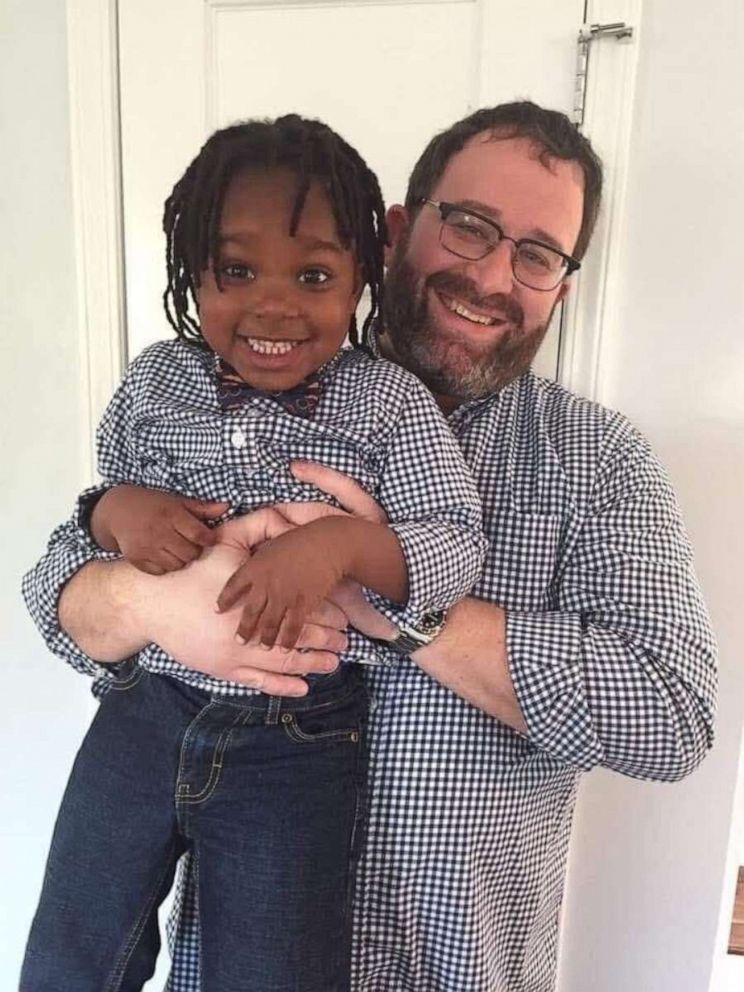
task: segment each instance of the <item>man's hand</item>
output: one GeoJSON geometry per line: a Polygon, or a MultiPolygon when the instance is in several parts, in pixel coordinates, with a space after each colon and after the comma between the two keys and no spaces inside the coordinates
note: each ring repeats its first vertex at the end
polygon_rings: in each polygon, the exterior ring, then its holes
{"type": "MultiPolygon", "coordinates": [[[[298,460],[294,460],[290,466],[293,475],[300,481],[310,484],[334,497],[347,513],[375,523],[388,523],[388,518],[381,506],[357,482],[340,472],[317,463],[298,460]]],[[[284,514],[294,518],[296,522],[305,522],[294,515],[302,513],[302,509],[308,504],[297,503],[281,505],[277,509],[284,514]]],[[[328,507],[328,512],[340,512],[332,507],[328,507]]],[[[311,506],[323,504],[309,504],[311,506]]]]}
{"type": "Polygon", "coordinates": [[[308,688],[303,680],[287,678],[311,672],[329,673],[338,666],[338,654],[346,648],[347,640],[343,631],[348,621],[340,609],[332,603],[321,603],[299,632],[297,650],[287,651],[277,647],[269,650],[254,641],[244,645],[235,638],[241,611],[240,606],[222,613],[216,612],[214,604],[227,576],[234,573],[244,554],[224,542],[204,551],[200,559],[181,570],[158,578],[144,577],[140,587],[139,608],[148,619],[148,637],[187,667],[219,678],[238,682],[274,695],[304,695],[308,688]],[[159,608],[153,611],[150,605],[154,600],[159,608]]]}
{"type": "MultiPolygon", "coordinates": [[[[412,659],[423,671],[477,707],[526,735],[528,731],[510,675],[506,645],[506,613],[501,607],[468,596],[451,608],[444,631],[429,645],[414,652],[412,659]]],[[[373,499],[352,480],[338,472],[317,464],[297,461],[292,463],[293,474],[302,481],[312,484],[334,496],[346,510],[373,520],[385,519],[383,512],[373,499]]],[[[358,611],[362,600],[368,611],[373,610],[363,599],[360,590],[346,589],[346,597],[334,593],[334,597],[355,627],[370,636],[389,639],[393,634],[375,632],[381,625],[368,615],[358,611]]],[[[304,523],[308,507],[316,504],[279,505],[276,509],[288,518],[304,523]]],[[[383,625],[393,626],[376,611],[372,611],[383,625]]]]}
{"type": "Polygon", "coordinates": [[[346,648],[346,618],[336,605],[324,602],[302,629],[297,651],[267,650],[255,644],[241,645],[235,638],[239,610],[221,614],[215,610],[216,598],[227,580],[249,553],[249,547],[284,532],[290,525],[278,514],[268,509],[231,521],[214,531],[219,541],[197,560],[181,570],[157,578],[136,570],[126,562],[93,562],[83,567],[66,585],[59,602],[60,625],[86,654],[105,663],[120,661],[153,641],[187,666],[220,678],[236,681],[273,695],[300,696],[307,693],[307,684],[298,675],[333,671],[338,663],[338,654],[346,648]]]}
{"type": "Polygon", "coordinates": [[[90,524],[92,535],[99,545],[107,550],[118,551],[135,567],[151,575],[159,575],[181,568],[198,557],[204,548],[212,546],[215,541],[214,531],[203,522],[221,516],[228,508],[229,504],[220,502],[206,502],[131,485],[120,485],[109,490],[100,498],[93,511],[90,524]]]}
{"type": "Polygon", "coordinates": [[[261,643],[271,647],[278,643],[287,648],[295,647],[307,616],[313,613],[344,576],[344,550],[325,539],[323,530],[317,529],[318,521],[288,531],[254,550],[250,558],[231,577],[219,595],[218,605],[221,610],[230,610],[236,606],[241,612],[237,633],[246,642],[255,637],[261,643]]]}

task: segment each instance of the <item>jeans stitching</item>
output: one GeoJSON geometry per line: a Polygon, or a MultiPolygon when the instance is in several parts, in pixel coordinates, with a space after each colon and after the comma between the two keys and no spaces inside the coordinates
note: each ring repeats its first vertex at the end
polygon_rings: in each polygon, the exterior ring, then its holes
{"type": "Polygon", "coordinates": [[[235,716],[232,726],[221,731],[214,747],[210,770],[206,783],[199,793],[179,795],[179,784],[185,763],[185,752],[193,737],[193,731],[196,725],[211,707],[220,705],[213,700],[201,711],[188,727],[182,743],[177,780],[176,797],[177,805],[188,806],[201,804],[212,796],[220,781],[224,754],[230,742],[235,726],[239,723],[244,723],[250,718],[250,711],[241,711],[235,716]]]}
{"type": "Polygon", "coordinates": [[[138,665],[129,677],[120,681],[114,680],[110,687],[111,691],[125,691],[130,689],[136,685],[142,678],[144,674],[144,670],[138,665]]]}
{"type": "Polygon", "coordinates": [[[294,713],[288,712],[282,715],[282,725],[289,739],[297,743],[308,743],[338,740],[355,743],[359,740],[359,727],[353,727],[348,729],[332,731],[324,731],[317,734],[305,734],[296,722],[294,713]]]}
{"type": "Polygon", "coordinates": [[[158,895],[161,890],[163,881],[169,871],[172,853],[175,849],[175,842],[171,842],[167,856],[164,861],[162,869],[156,880],[156,884],[149,897],[142,912],[135,922],[131,930],[124,949],[117,962],[104,989],[104,992],[119,992],[126,974],[127,967],[138,944],[146,922],[157,900],[158,895]]]}
{"type": "Polygon", "coordinates": [[[212,796],[219,783],[223,766],[222,758],[233,731],[233,727],[228,730],[221,732],[215,745],[208,779],[202,790],[198,793],[181,797],[179,801],[186,805],[196,805],[204,802],[212,796]]]}

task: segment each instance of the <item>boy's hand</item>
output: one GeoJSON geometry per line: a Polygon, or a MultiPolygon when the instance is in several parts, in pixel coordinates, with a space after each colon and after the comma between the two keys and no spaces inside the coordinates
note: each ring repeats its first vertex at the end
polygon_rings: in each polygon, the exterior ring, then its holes
{"type": "Polygon", "coordinates": [[[215,543],[214,531],[202,521],[218,517],[228,509],[228,503],[200,501],[131,485],[121,485],[108,490],[96,504],[91,517],[91,532],[98,544],[107,550],[118,551],[135,567],[151,575],[158,575],[179,569],[200,556],[202,549],[215,543]]]}
{"type": "Polygon", "coordinates": [[[236,634],[247,642],[254,638],[268,646],[279,644],[290,650],[296,645],[304,623],[344,576],[344,556],[342,550],[330,544],[322,529],[311,523],[284,533],[256,549],[252,556],[229,579],[218,598],[217,607],[222,613],[242,600],[243,610],[236,634]]]}

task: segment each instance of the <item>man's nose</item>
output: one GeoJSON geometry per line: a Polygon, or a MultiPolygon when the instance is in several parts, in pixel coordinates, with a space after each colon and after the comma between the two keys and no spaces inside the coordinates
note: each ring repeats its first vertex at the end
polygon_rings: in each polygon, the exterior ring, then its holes
{"type": "Polygon", "coordinates": [[[487,296],[494,294],[510,294],[514,288],[513,258],[514,247],[510,241],[503,239],[489,253],[479,260],[469,261],[467,269],[467,274],[477,287],[480,295],[487,296]]]}

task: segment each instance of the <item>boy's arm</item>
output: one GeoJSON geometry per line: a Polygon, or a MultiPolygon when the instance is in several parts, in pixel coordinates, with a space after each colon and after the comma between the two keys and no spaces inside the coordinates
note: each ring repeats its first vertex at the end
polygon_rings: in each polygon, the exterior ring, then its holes
{"type": "Polygon", "coordinates": [[[399,602],[407,598],[407,567],[400,543],[392,530],[384,525],[342,516],[325,516],[280,535],[258,549],[234,573],[218,597],[217,604],[222,612],[237,606],[242,612],[236,633],[246,641],[256,636],[265,645],[280,643],[287,648],[294,647],[307,615],[344,580],[351,579],[373,586],[380,594],[399,602]]]}
{"type": "Polygon", "coordinates": [[[408,572],[408,597],[402,609],[370,590],[369,600],[394,622],[417,626],[424,615],[435,610],[446,610],[468,592],[480,574],[487,548],[483,530],[480,498],[458,443],[428,390],[410,374],[407,385],[407,398],[391,435],[382,469],[378,498],[390,521],[390,528],[400,542],[408,572]]]}
{"type": "Polygon", "coordinates": [[[244,564],[222,593],[217,604],[224,610],[240,600],[243,610],[237,633],[247,640],[256,635],[263,643],[293,646],[305,611],[341,581],[352,578],[365,586],[371,602],[390,620],[416,626],[428,612],[447,608],[468,591],[478,575],[487,547],[481,528],[480,501],[456,441],[428,391],[410,375],[404,384],[406,390],[387,440],[380,490],[381,502],[391,521],[390,525],[332,517],[313,522],[275,540],[244,564]]]}
{"type": "Polygon", "coordinates": [[[91,535],[98,545],[107,550],[118,552],[138,569],[156,576],[182,567],[199,556],[204,548],[212,546],[214,542],[214,531],[207,526],[205,521],[218,517],[228,509],[228,502],[204,501],[134,485],[116,485],[106,491],[96,503],[90,518],[91,535]]]}

